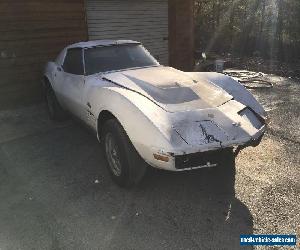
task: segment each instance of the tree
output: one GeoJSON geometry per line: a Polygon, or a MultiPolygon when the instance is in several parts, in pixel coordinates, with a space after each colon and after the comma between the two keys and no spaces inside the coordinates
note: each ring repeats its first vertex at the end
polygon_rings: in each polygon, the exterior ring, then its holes
{"type": "Polygon", "coordinates": [[[244,56],[249,56],[255,54],[261,55],[266,58],[278,59],[287,61],[300,59],[300,0],[217,0],[213,1],[209,0],[195,0],[195,21],[196,47],[202,50],[218,52],[228,52],[244,56]]]}

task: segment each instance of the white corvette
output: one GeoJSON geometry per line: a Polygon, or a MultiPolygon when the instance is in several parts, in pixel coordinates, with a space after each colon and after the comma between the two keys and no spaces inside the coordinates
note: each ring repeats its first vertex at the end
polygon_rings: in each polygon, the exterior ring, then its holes
{"type": "Polygon", "coordinates": [[[262,107],[256,100],[240,83],[225,75],[214,73],[184,72],[168,67],[160,65],[139,42],[122,40],[118,41],[102,40],[74,44],[67,47],[60,53],[55,62],[48,62],[44,74],[44,85],[50,117],[57,120],[62,119],[66,110],[81,120],[94,130],[99,140],[103,143],[110,173],[115,181],[122,186],[127,186],[135,183],[141,179],[147,166],[173,171],[181,171],[207,167],[215,167],[224,158],[215,156],[224,154],[226,158],[233,155],[233,147],[241,148],[258,145],[266,129],[266,113],[262,107]]]}

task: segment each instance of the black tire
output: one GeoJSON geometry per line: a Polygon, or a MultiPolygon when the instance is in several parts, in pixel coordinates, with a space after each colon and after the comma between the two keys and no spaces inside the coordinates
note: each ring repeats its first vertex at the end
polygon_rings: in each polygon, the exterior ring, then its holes
{"type": "Polygon", "coordinates": [[[107,160],[107,166],[110,174],[112,178],[115,183],[122,187],[129,187],[138,184],[143,178],[146,172],[148,164],[143,160],[134,147],[120,123],[115,119],[109,119],[104,125],[102,131],[101,137],[105,155],[107,160]],[[113,147],[110,143],[114,143],[113,147]]]}
{"type": "Polygon", "coordinates": [[[213,168],[214,174],[215,172],[216,177],[220,177],[222,179],[229,179],[235,176],[235,155],[232,149],[224,149],[224,151],[223,151],[216,156],[218,159],[218,163],[217,167],[213,168]]]}
{"type": "Polygon", "coordinates": [[[45,96],[47,105],[47,109],[49,114],[50,119],[56,121],[62,121],[66,119],[66,115],[64,111],[60,105],[50,84],[46,82],[45,87],[45,96]]]}
{"type": "Polygon", "coordinates": [[[235,157],[233,151],[230,149],[224,149],[224,151],[216,153],[216,157],[218,160],[219,164],[215,167],[211,169],[212,173],[212,179],[209,183],[209,189],[213,192],[217,194],[220,194],[225,195],[229,198],[234,197],[235,193],[235,177],[236,173],[235,162],[235,157]]]}

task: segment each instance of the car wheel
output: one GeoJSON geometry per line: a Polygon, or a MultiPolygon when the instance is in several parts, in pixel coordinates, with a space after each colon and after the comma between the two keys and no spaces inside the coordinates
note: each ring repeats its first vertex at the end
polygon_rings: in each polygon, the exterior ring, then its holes
{"type": "Polygon", "coordinates": [[[222,178],[227,178],[234,177],[235,175],[235,157],[234,153],[232,149],[226,149],[220,153],[219,154],[217,157],[219,158],[219,163],[217,167],[213,168],[213,171],[214,169],[216,175],[221,177],[222,178]]]}
{"type": "Polygon", "coordinates": [[[119,186],[124,187],[129,187],[137,184],[141,181],[144,176],[146,172],[147,166],[146,162],[142,159],[130,141],[126,133],[120,123],[115,119],[111,119],[106,122],[103,127],[101,136],[103,144],[104,150],[106,156],[108,169],[113,179],[119,186]]]}
{"type": "Polygon", "coordinates": [[[64,111],[58,102],[54,92],[51,86],[46,86],[45,91],[46,100],[48,112],[50,117],[50,119],[57,121],[61,121],[66,119],[66,115],[64,111]]]}

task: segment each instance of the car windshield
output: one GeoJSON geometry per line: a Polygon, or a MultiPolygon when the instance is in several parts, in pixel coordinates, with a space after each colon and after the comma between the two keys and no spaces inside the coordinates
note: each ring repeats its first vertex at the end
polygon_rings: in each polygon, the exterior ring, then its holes
{"type": "Polygon", "coordinates": [[[158,63],[142,45],[136,44],[125,44],[127,45],[122,45],[102,46],[85,49],[85,69],[86,75],[89,75],[97,73],[125,69],[139,67],[154,66],[159,65],[158,63]]]}

